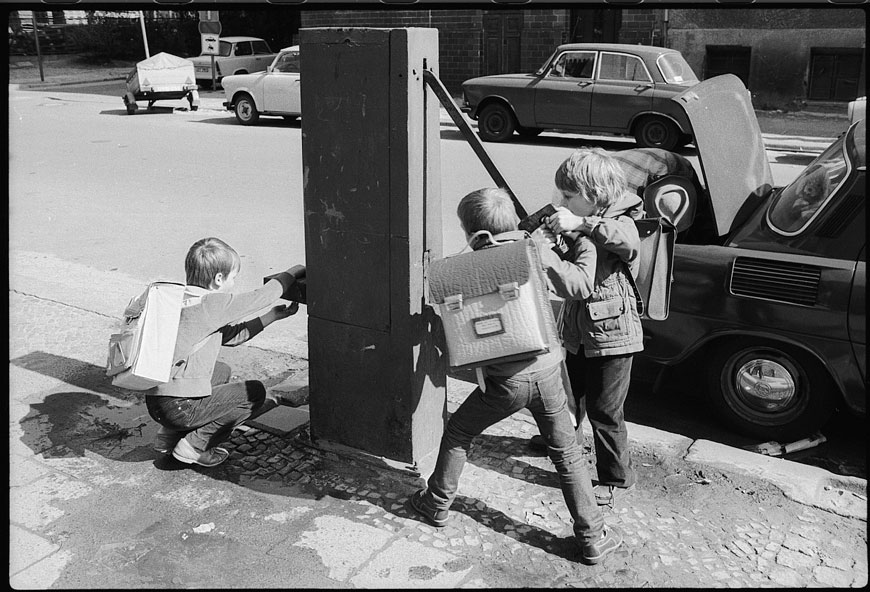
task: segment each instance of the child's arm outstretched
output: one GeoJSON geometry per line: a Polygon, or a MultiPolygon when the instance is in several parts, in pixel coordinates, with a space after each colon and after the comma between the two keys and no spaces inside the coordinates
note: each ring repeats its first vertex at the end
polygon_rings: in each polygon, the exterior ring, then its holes
{"type": "Polygon", "coordinates": [[[299,304],[294,302],[289,305],[278,305],[259,317],[245,322],[232,325],[226,325],[219,330],[222,335],[222,345],[230,347],[236,346],[249,340],[258,334],[266,327],[275,321],[283,319],[293,315],[298,311],[299,304]]]}
{"type": "Polygon", "coordinates": [[[539,248],[542,258],[542,263],[547,276],[550,291],[563,298],[582,300],[588,298],[594,290],[594,284],[597,261],[597,253],[595,245],[585,236],[578,236],[570,250],[568,260],[561,259],[552,249],[554,242],[552,232],[543,227],[535,231],[532,236],[539,248]]]}

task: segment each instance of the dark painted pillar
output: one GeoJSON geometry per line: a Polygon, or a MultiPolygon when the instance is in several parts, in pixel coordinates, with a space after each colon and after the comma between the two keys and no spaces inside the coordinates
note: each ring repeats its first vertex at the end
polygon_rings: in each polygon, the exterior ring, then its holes
{"type": "Polygon", "coordinates": [[[318,28],[301,30],[302,126],[306,257],[308,290],[311,439],[332,442],[414,467],[435,463],[446,409],[446,364],[440,326],[431,309],[424,305],[424,273],[428,260],[441,257],[440,140],[438,99],[423,83],[423,68],[438,72],[438,38],[436,29],[362,29],[318,28]]]}

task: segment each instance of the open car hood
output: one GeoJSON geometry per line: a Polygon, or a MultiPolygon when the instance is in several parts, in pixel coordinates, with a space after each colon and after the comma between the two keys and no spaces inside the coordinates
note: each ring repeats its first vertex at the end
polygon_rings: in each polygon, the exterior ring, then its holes
{"type": "Polygon", "coordinates": [[[726,74],[704,80],[672,99],[684,109],[691,123],[702,171],[711,199],[719,235],[727,235],[742,222],[769,192],[773,185],[772,177],[762,137],[749,92],[737,76],[726,74]]]}

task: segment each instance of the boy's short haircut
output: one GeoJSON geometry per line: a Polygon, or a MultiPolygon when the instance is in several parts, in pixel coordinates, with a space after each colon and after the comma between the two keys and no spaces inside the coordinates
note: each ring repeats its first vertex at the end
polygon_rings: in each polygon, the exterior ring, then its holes
{"type": "Polygon", "coordinates": [[[472,192],[463,197],[457,208],[457,214],[464,230],[469,234],[484,230],[488,231],[494,235],[517,230],[519,221],[513,202],[506,190],[499,188],[484,188],[472,192]]]}
{"type": "Polygon", "coordinates": [[[555,174],[555,185],[560,191],[576,194],[581,194],[592,203],[601,208],[607,208],[621,198],[627,190],[627,184],[624,172],[618,161],[600,147],[576,149],[559,167],[555,174]]]}
{"type": "Polygon", "coordinates": [[[209,289],[216,275],[221,272],[225,278],[231,271],[240,269],[241,262],[238,253],[224,241],[214,237],[207,237],[199,240],[190,247],[185,260],[186,284],[209,289]]]}

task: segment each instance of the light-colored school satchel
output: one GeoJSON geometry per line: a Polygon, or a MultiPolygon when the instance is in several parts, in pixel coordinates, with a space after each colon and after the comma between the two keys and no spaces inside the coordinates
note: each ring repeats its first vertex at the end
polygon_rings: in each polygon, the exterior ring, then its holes
{"type": "Polygon", "coordinates": [[[638,312],[642,318],[659,321],[666,320],[669,313],[669,305],[673,272],[673,264],[676,230],[665,218],[645,218],[634,220],[640,237],[640,262],[638,275],[635,279],[626,266],[626,274],[635,291],[638,302],[638,312]]]}
{"type": "MultiPolygon", "coordinates": [[[[121,331],[110,336],[106,375],[112,377],[112,385],[132,390],[146,390],[169,381],[175,360],[173,359],[182,308],[185,304],[185,284],[171,282],[152,282],[139,297],[133,297],[124,312],[124,321],[121,331]]],[[[204,345],[204,339],[192,349],[191,354],[204,345]]]]}
{"type": "Polygon", "coordinates": [[[537,247],[527,233],[518,231],[493,236],[484,230],[470,237],[469,245],[484,236],[492,245],[467,253],[463,252],[431,263],[429,270],[429,288],[431,300],[441,318],[445,333],[450,368],[454,370],[477,368],[495,363],[526,359],[549,351],[549,343],[558,343],[556,325],[549,299],[547,285],[537,247]]]}

